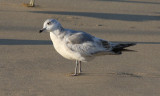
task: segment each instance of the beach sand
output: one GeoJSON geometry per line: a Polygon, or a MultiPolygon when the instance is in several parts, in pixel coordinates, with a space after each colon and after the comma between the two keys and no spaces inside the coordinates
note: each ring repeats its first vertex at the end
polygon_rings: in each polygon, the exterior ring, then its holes
{"type": "Polygon", "coordinates": [[[160,50],[160,1],[156,0],[36,0],[36,7],[27,7],[23,6],[23,3],[29,3],[29,0],[1,0],[0,3],[0,72],[0,96],[159,96],[160,92],[160,50]],[[64,28],[83,31],[87,32],[97,37],[110,41],[133,42],[137,42],[137,45],[129,48],[136,51],[130,52],[125,52],[121,55],[115,56],[108,56],[108,55],[95,58],[94,61],[83,63],[82,68],[83,73],[79,76],[69,76],[70,72],[74,72],[75,62],[65,59],[56,52],[50,40],[49,33],[45,32],[40,34],[38,32],[42,27],[44,21],[49,18],[53,18],[58,20],[62,24],[64,28]]]}

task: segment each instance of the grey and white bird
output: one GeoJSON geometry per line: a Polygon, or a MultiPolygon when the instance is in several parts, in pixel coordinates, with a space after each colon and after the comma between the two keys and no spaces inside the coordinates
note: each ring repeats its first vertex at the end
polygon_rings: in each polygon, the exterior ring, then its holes
{"type": "Polygon", "coordinates": [[[121,54],[123,49],[127,47],[135,45],[135,43],[115,43],[104,40],[91,35],[85,32],[68,29],[63,28],[62,26],[57,20],[53,19],[48,19],[44,22],[43,27],[39,32],[41,32],[40,33],[46,30],[49,32],[50,32],[50,37],[53,43],[53,45],[56,51],[65,58],[67,59],[74,60],[76,61],[75,72],[73,75],[76,76],[80,74],[81,72],[81,62],[85,62],[93,59],[94,57],[104,55],[116,55],[121,54]]]}

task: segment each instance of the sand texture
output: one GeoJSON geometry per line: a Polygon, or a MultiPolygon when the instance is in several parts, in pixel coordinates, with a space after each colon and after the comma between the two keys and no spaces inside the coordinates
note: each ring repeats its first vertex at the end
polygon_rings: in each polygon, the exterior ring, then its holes
{"type": "Polygon", "coordinates": [[[36,8],[22,6],[25,3],[29,3],[29,0],[1,0],[0,3],[0,96],[160,96],[160,0],[36,0],[36,8]],[[83,73],[79,76],[69,76],[70,72],[74,72],[75,62],[65,59],[56,52],[50,40],[49,33],[45,32],[39,35],[38,31],[42,28],[43,22],[48,18],[55,18],[66,28],[84,31],[89,33],[97,37],[111,41],[132,42],[137,42],[137,45],[129,48],[136,51],[129,52],[125,52],[121,55],[115,56],[105,56],[99,57],[90,62],[83,63],[82,68],[83,73]]]}

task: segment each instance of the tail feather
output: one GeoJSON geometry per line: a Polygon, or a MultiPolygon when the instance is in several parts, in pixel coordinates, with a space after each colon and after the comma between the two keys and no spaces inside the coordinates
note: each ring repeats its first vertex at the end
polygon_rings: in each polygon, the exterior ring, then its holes
{"type": "Polygon", "coordinates": [[[123,50],[127,47],[133,46],[137,44],[135,43],[120,43],[118,44],[112,47],[114,48],[111,50],[117,54],[121,54],[123,50]]]}
{"type": "Polygon", "coordinates": [[[104,48],[109,49],[111,48],[112,49],[111,52],[112,55],[121,54],[123,50],[124,52],[126,49],[125,48],[136,45],[136,43],[122,42],[124,43],[120,42],[122,43],[115,42],[111,42],[104,40],[101,39],[101,43],[104,48]]]}

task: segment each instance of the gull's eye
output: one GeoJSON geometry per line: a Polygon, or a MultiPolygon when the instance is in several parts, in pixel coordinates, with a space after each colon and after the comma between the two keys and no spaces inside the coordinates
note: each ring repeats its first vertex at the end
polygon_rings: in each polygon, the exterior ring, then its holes
{"type": "Polygon", "coordinates": [[[51,22],[46,23],[49,25],[51,25],[51,22]]]}

